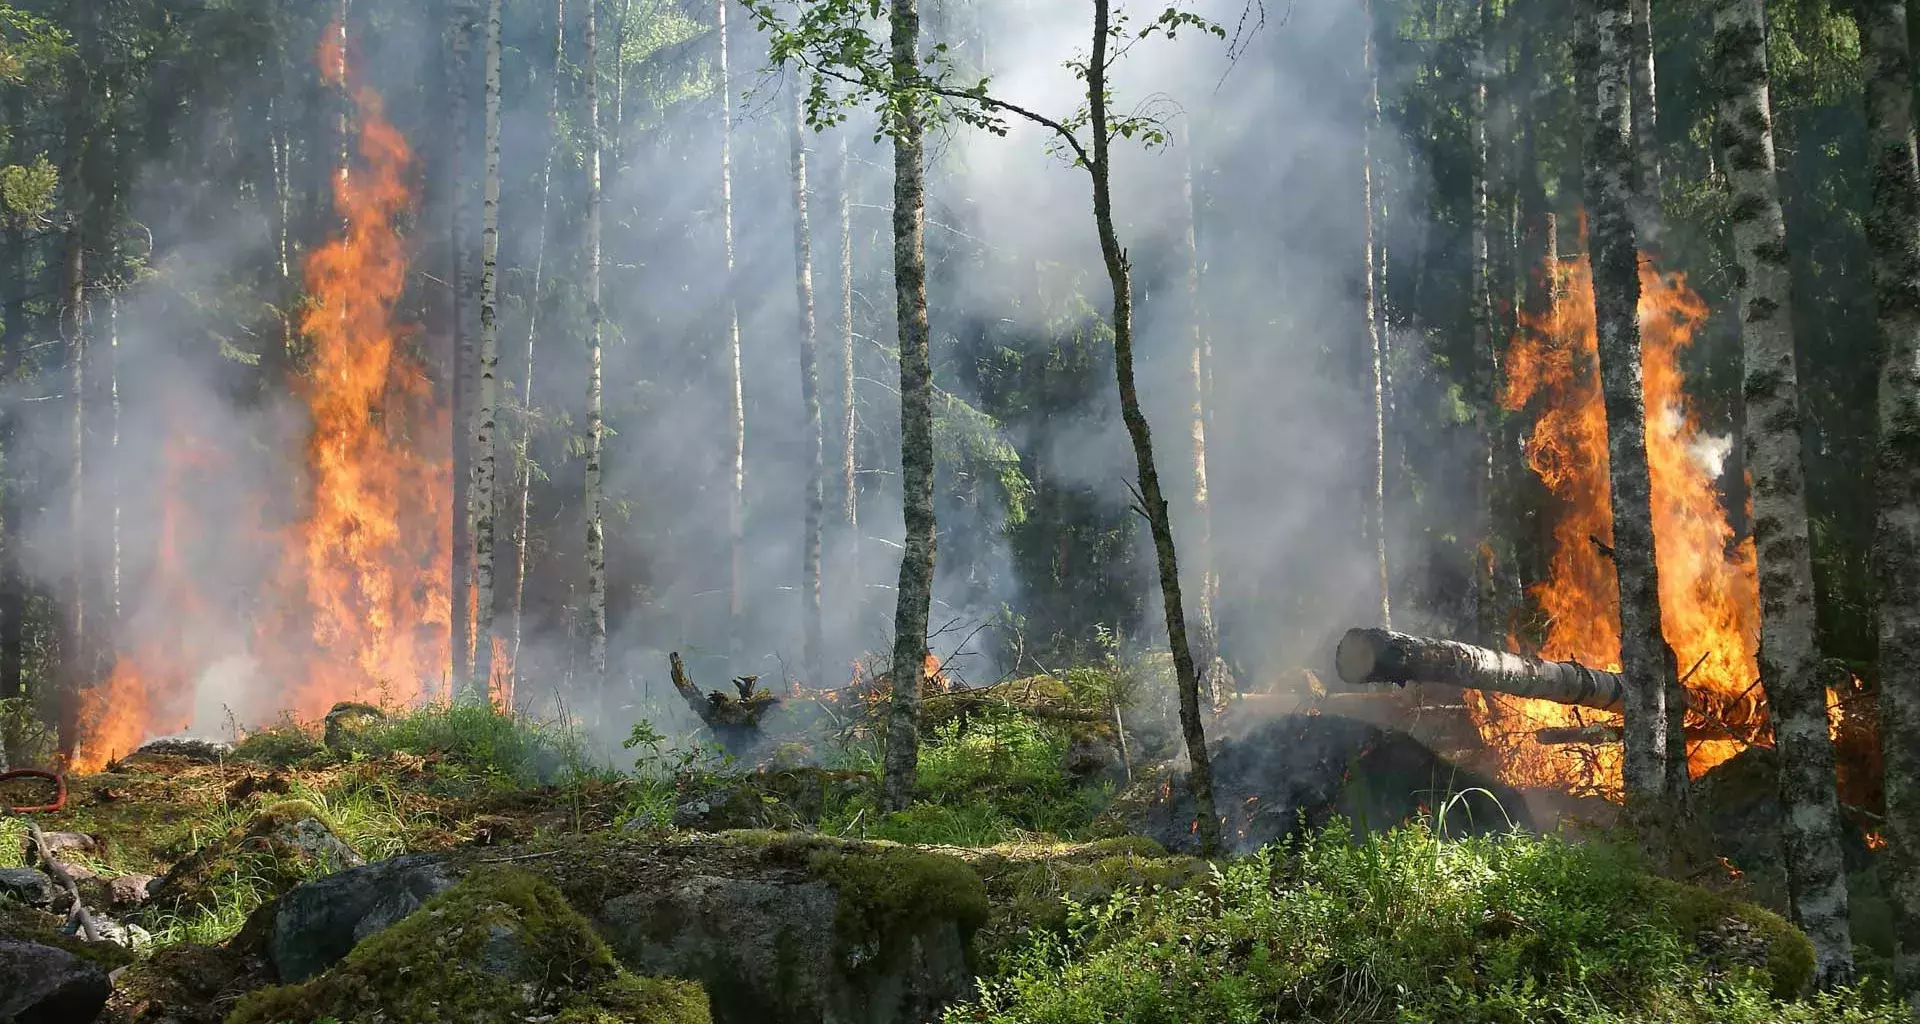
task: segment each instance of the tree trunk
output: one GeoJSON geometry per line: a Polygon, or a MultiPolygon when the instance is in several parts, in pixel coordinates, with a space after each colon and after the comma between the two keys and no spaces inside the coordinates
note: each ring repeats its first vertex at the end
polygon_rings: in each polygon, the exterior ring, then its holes
{"type": "Polygon", "coordinates": [[[588,250],[589,362],[585,472],[587,599],[588,667],[596,692],[606,685],[607,661],[606,572],[603,520],[602,467],[604,428],[602,417],[602,338],[604,313],[601,300],[602,142],[599,107],[596,0],[587,0],[585,38],[588,123],[590,142],[587,246],[588,250]]]}
{"type": "Polygon", "coordinates": [[[1219,849],[1219,821],[1214,808],[1210,763],[1199,706],[1199,682],[1186,628],[1180,581],[1168,507],[1159,482],[1149,425],[1142,411],[1135,385],[1129,261],[1118,240],[1111,203],[1107,80],[1110,0],[1095,0],[1092,48],[1086,75],[1092,150],[1088,168],[1093,180],[1093,205],[1102,253],[1113,294],[1115,365],[1123,417],[1136,457],[1140,496],[1154,543],[1170,646],[1179,692],[1181,723],[1190,761],[1189,781],[1197,812],[1197,837],[1203,854],[1219,849]]]}
{"type": "Polygon", "coordinates": [[[728,0],[715,0],[718,26],[718,72],[722,106],[720,181],[725,268],[724,281],[726,316],[723,362],[728,374],[726,385],[731,443],[728,455],[727,510],[728,548],[728,647],[730,659],[737,663],[744,655],[745,527],[744,485],[745,467],[745,428],[732,195],[732,143],[733,120],[726,12],[728,0]]]}
{"type": "Polygon", "coordinates": [[[824,517],[824,439],[819,387],[812,264],[812,242],[808,211],[804,97],[797,75],[792,90],[792,114],[790,126],[790,159],[795,210],[794,231],[797,306],[799,314],[800,367],[807,466],[802,547],[802,605],[804,668],[810,686],[826,687],[822,617],[822,525],[824,517]]]}
{"type": "Polygon", "coordinates": [[[1384,255],[1376,251],[1375,182],[1374,152],[1381,119],[1377,69],[1375,65],[1372,0],[1365,0],[1363,7],[1366,19],[1363,62],[1368,80],[1368,96],[1362,145],[1363,241],[1365,264],[1364,303],[1368,349],[1367,354],[1372,405],[1372,463],[1369,485],[1369,527],[1378,593],[1380,626],[1391,629],[1391,595],[1386,509],[1386,441],[1387,373],[1382,303],[1376,270],[1384,255]]]}
{"type": "Polygon", "coordinates": [[[479,327],[479,388],[475,437],[475,462],[470,503],[474,513],[475,615],[472,627],[475,640],[475,669],[471,684],[472,695],[480,701],[488,701],[493,673],[495,574],[495,487],[497,475],[496,424],[498,397],[497,267],[499,246],[500,168],[500,121],[502,0],[490,0],[487,15],[484,66],[484,153],[482,263],[479,327]]]}
{"type": "Polygon", "coordinates": [[[1786,230],[1780,204],[1771,121],[1762,0],[1716,0],[1712,14],[1715,57],[1712,72],[1718,94],[1717,135],[1727,156],[1744,367],[1745,459],[1750,478],[1761,607],[1759,668],[1780,762],[1779,782],[1788,880],[1794,918],[1815,946],[1818,982],[1824,987],[1848,984],[1853,973],[1846,876],[1841,854],[1834,760],[1816,631],[1786,230]]]}
{"type": "Polygon", "coordinates": [[[1335,661],[1339,678],[1350,685],[1428,683],[1456,686],[1615,712],[1620,711],[1625,684],[1619,674],[1567,662],[1554,662],[1443,639],[1412,636],[1383,629],[1353,628],[1345,634],[1337,647],[1335,661]]]}
{"type": "MultiPolygon", "coordinates": [[[[930,342],[926,287],[924,157],[923,125],[919,111],[910,103],[892,112],[895,165],[893,224],[896,304],[899,331],[902,501],[905,535],[896,592],[890,714],[887,729],[882,805],[885,810],[903,810],[911,803],[918,769],[920,690],[925,678],[926,637],[935,560],[934,468],[930,342]]],[[[919,14],[916,0],[895,0],[891,8],[891,63],[896,80],[908,81],[919,73],[919,14]]]]}
{"type": "Polygon", "coordinates": [[[1624,702],[1625,731],[1623,777],[1630,814],[1650,829],[1649,840],[1662,842],[1668,805],[1666,702],[1675,671],[1662,636],[1647,457],[1638,317],[1638,253],[1630,209],[1635,158],[1629,111],[1630,20],[1626,0],[1587,0],[1592,20],[1591,38],[1581,47],[1580,60],[1594,86],[1592,131],[1585,154],[1585,199],[1589,213],[1598,349],[1609,442],[1611,507],[1614,515],[1613,560],[1618,578],[1623,675],[1629,681],[1624,702]]]}
{"type": "Polygon", "coordinates": [[[853,187],[853,170],[846,133],[842,131],[839,141],[840,173],[839,189],[841,373],[842,377],[841,441],[840,466],[844,524],[848,543],[846,574],[853,602],[859,606],[863,583],[860,571],[856,450],[855,335],[853,317],[853,233],[851,213],[851,195],[853,187]]]}
{"type": "MultiPolygon", "coordinates": [[[[0,411],[0,462],[6,473],[0,480],[0,525],[5,532],[0,553],[0,701],[24,701],[27,695],[24,672],[24,618],[27,606],[23,562],[25,451],[20,443],[16,409],[10,406],[0,411]]],[[[4,334],[0,334],[0,380],[14,380],[28,347],[27,310],[28,272],[27,234],[19,218],[0,208],[0,288],[5,288],[4,334]]],[[[23,753],[17,715],[6,714],[0,724],[0,749],[9,764],[19,762],[23,753]]],[[[8,90],[6,111],[12,125],[24,124],[24,90],[8,90]]],[[[25,163],[25,144],[16,130],[10,156],[15,163],[25,163]]]]}
{"type": "MultiPolygon", "coordinates": [[[[69,398],[71,405],[68,528],[70,532],[68,592],[61,641],[63,676],[56,715],[57,740],[60,753],[70,759],[78,744],[81,692],[93,682],[87,602],[90,567],[87,555],[85,466],[86,438],[85,402],[87,345],[84,318],[86,275],[83,205],[72,214],[67,230],[62,305],[63,333],[67,351],[69,398]]],[[[85,204],[84,189],[70,201],[85,204]]]]}
{"type": "Polygon", "coordinates": [[[1199,208],[1194,187],[1193,138],[1190,130],[1184,154],[1183,192],[1187,215],[1185,242],[1187,260],[1186,289],[1188,326],[1190,337],[1189,370],[1189,431],[1198,587],[1196,605],[1197,661],[1205,673],[1213,704],[1218,708],[1227,702],[1226,684],[1218,656],[1218,634],[1214,613],[1217,579],[1213,553],[1212,518],[1207,469],[1207,421],[1209,396],[1206,379],[1208,346],[1201,288],[1201,263],[1198,251],[1198,226],[1199,208]]]}
{"type": "Polygon", "coordinates": [[[474,26],[472,0],[452,0],[452,56],[448,83],[451,136],[446,174],[449,192],[452,310],[451,433],[454,500],[450,572],[451,670],[449,698],[467,693],[473,670],[471,493],[467,485],[471,472],[472,376],[475,357],[471,315],[479,303],[469,262],[469,196],[472,191],[464,178],[470,136],[469,90],[471,38],[474,26]]]}
{"type": "Polygon", "coordinates": [[[1920,1020],[1920,879],[1920,167],[1916,166],[1910,45],[1905,0],[1858,0],[1871,153],[1872,205],[1866,224],[1882,349],[1879,388],[1878,500],[1875,549],[1878,609],[1879,725],[1884,761],[1888,889],[1896,924],[1895,982],[1920,1020]]]}
{"type": "Polygon", "coordinates": [[[512,604],[509,689],[517,681],[524,620],[524,598],[527,569],[530,499],[533,466],[530,456],[534,373],[545,259],[550,232],[550,207],[553,167],[559,139],[560,79],[565,63],[566,0],[556,0],[554,61],[547,123],[549,136],[542,177],[540,231],[528,304],[529,312],[526,369],[521,394],[523,422],[516,450],[519,498],[515,542],[514,590],[512,604]]]}
{"type": "Polygon", "coordinates": [[[1657,121],[1654,52],[1651,18],[1651,0],[1629,0],[1632,27],[1630,69],[1631,115],[1636,144],[1637,171],[1634,193],[1634,217],[1641,247],[1651,249],[1657,246],[1661,231],[1662,178],[1656,131],[1657,121]]]}
{"type": "Polygon", "coordinates": [[[1490,265],[1490,228],[1488,120],[1490,116],[1488,50],[1492,29],[1492,0],[1476,0],[1478,29],[1468,54],[1473,84],[1469,117],[1471,159],[1470,264],[1469,299],[1475,375],[1476,459],[1472,538],[1476,571],[1475,632],[1482,643],[1493,643],[1506,631],[1500,615],[1499,576],[1494,547],[1496,489],[1494,484],[1496,451],[1498,359],[1495,350],[1490,265]]]}

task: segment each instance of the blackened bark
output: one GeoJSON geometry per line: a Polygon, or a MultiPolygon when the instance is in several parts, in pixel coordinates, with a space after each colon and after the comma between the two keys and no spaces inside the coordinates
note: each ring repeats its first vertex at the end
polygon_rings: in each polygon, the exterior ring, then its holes
{"type": "MultiPolygon", "coordinates": [[[[887,810],[902,810],[912,802],[918,759],[920,691],[925,677],[926,636],[935,560],[934,474],[930,332],[927,305],[925,249],[924,131],[920,109],[909,99],[893,111],[892,133],[895,159],[893,222],[896,308],[899,331],[902,485],[905,536],[897,586],[891,691],[881,805],[887,810]]],[[[916,0],[895,0],[891,10],[891,63],[896,80],[909,81],[919,73],[919,14],[916,0]]]]}
{"type": "Polygon", "coordinates": [[[1636,235],[1630,212],[1635,155],[1631,126],[1629,76],[1631,23],[1626,0],[1587,0],[1593,32],[1577,54],[1595,91],[1582,101],[1593,104],[1592,130],[1585,153],[1585,197],[1589,214],[1598,348],[1609,441],[1611,506],[1614,514],[1613,556],[1619,584],[1623,675],[1627,678],[1623,776],[1629,813],[1647,829],[1650,843],[1662,845],[1668,816],[1667,741],[1667,699],[1674,673],[1662,634],[1647,457],[1638,307],[1640,289],[1636,235]]]}
{"type": "Polygon", "coordinates": [[[1350,685],[1432,683],[1500,693],[1610,711],[1620,711],[1625,684],[1619,674],[1567,662],[1555,662],[1444,639],[1414,636],[1383,629],[1351,628],[1337,646],[1335,661],[1339,678],[1350,685]]]}
{"type": "Polygon", "coordinates": [[[1856,0],[1862,47],[1871,157],[1872,204],[1866,222],[1881,344],[1876,538],[1874,555],[1878,605],[1879,726],[1884,760],[1888,891],[1896,922],[1895,982],[1920,1020],[1920,167],[1916,166],[1910,45],[1905,0],[1856,0]]]}

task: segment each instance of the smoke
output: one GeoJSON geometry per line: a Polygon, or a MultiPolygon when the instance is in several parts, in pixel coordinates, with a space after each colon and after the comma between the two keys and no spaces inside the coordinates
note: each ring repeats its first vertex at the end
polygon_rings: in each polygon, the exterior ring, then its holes
{"type": "MultiPolygon", "coordinates": [[[[681,651],[699,683],[801,675],[802,516],[807,485],[785,78],[763,70],[765,46],[739,9],[730,10],[731,81],[716,81],[712,4],[636,0],[603,6],[602,52],[622,46],[627,72],[602,76],[605,135],[605,377],[610,679],[601,691],[584,687],[582,463],[586,369],[584,215],[587,142],[579,78],[562,75],[560,136],[549,136],[553,5],[508,3],[502,130],[500,619],[511,616],[518,485],[507,452],[529,430],[533,471],[526,606],[515,705],[576,714],[611,741],[642,716],[681,730],[694,723],[665,681],[667,651],[681,651]],[[725,510],[727,273],[720,227],[720,85],[734,91],[732,210],[746,433],[744,652],[731,657],[725,510]]],[[[1237,49],[1197,32],[1137,42],[1114,73],[1118,110],[1153,114],[1173,131],[1172,146],[1114,145],[1115,211],[1136,272],[1138,376],[1193,598],[1201,546],[1192,504],[1187,166],[1196,173],[1203,322],[1215,365],[1206,438],[1224,648],[1256,684],[1329,657],[1332,636],[1379,605],[1362,526],[1372,427],[1364,386],[1360,173],[1365,124],[1364,5],[1315,0],[1277,10],[1237,49]]],[[[76,539],[63,484],[72,416],[56,365],[32,383],[22,424],[44,499],[26,524],[30,572],[61,593],[77,549],[95,573],[117,551],[121,659],[162,649],[198,667],[150,711],[147,732],[260,724],[286,708],[296,680],[275,677],[255,654],[260,629],[294,596],[276,576],[282,531],[304,511],[307,420],[286,386],[274,305],[297,292],[298,260],[331,225],[296,179],[332,146],[309,38],[294,39],[285,71],[290,110],[227,96],[176,127],[163,155],[128,167],[127,207],[155,254],[139,279],[118,293],[117,344],[103,363],[104,292],[94,295],[92,374],[118,366],[118,439],[109,436],[90,390],[86,516],[76,539]],[[278,277],[281,226],[271,186],[292,189],[290,281],[278,277]]],[[[842,167],[837,134],[807,134],[820,390],[825,408],[827,677],[807,685],[844,686],[856,656],[889,646],[900,524],[890,237],[891,151],[856,114],[842,167]],[[841,326],[839,189],[850,189],[860,526],[856,543],[839,524],[841,326]]],[[[976,327],[1052,337],[1069,297],[1104,316],[1110,301],[1094,232],[1088,176],[1059,156],[1045,129],[1013,119],[1005,138],[950,125],[934,138],[929,200],[937,385],[959,402],[978,404],[961,339],[976,327]]],[[[408,298],[400,311],[444,393],[445,214],[428,175],[445,147],[445,100],[423,55],[435,46],[417,11],[371,28],[354,5],[357,59],[422,159],[408,298]]],[[[985,485],[961,498],[944,489],[932,648],[973,683],[1014,671],[977,629],[1027,600],[1032,560],[1010,547],[1006,496],[985,485]]],[[[928,32],[961,35],[998,95],[1061,120],[1073,117],[1085,94],[1065,63],[1087,51],[1087,5],[1025,0],[933,4],[928,32]]],[[[1004,432],[1025,476],[1087,491],[1124,519],[1136,466],[1107,381],[1101,398],[1004,432]]],[[[1160,632],[1157,581],[1143,528],[1126,571],[1143,613],[1125,626],[1149,641],[1160,632]]],[[[1198,12],[1239,27],[1244,0],[1203,0],[1198,12]]],[[[399,695],[445,692],[436,680],[368,680],[399,695]]],[[[582,60],[578,5],[569,5],[567,60],[582,60]]],[[[1419,228],[1403,219],[1379,228],[1390,246],[1419,228]]],[[[1134,30],[1157,11],[1128,3],[1134,30]]],[[[1397,148],[1374,159],[1407,164],[1397,148]]]]}

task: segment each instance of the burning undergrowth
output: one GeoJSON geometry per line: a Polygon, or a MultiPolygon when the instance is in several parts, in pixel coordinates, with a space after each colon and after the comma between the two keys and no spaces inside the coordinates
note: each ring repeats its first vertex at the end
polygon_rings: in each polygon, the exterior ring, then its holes
{"type": "Polygon", "coordinates": [[[287,523],[264,492],[205,508],[207,494],[232,491],[237,468],[185,409],[164,416],[152,560],[130,584],[138,596],[106,681],[84,692],[74,769],[91,772],[154,735],[210,725],[222,702],[265,720],[284,710],[315,718],[338,700],[375,696],[405,702],[429,695],[449,664],[450,608],[446,566],[451,540],[450,420],[412,347],[412,331],[396,313],[407,287],[409,246],[401,228],[413,207],[411,155],[406,140],[385,116],[379,94],[353,79],[341,31],[326,31],[317,59],[325,83],[348,94],[356,138],[354,159],[344,159],[332,186],[339,228],[304,261],[306,300],[297,317],[305,362],[293,385],[308,422],[301,460],[261,487],[266,492],[301,496],[287,523]],[[213,594],[194,566],[256,562],[265,567],[240,583],[245,595],[213,594]]]}

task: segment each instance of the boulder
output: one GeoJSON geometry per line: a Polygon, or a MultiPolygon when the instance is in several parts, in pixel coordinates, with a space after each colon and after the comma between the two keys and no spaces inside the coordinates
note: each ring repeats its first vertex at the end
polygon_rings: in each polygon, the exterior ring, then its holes
{"type": "MultiPolygon", "coordinates": [[[[1412,818],[1424,818],[1453,835],[1488,833],[1531,824],[1522,794],[1488,776],[1450,763],[1407,734],[1339,715],[1276,715],[1211,745],[1215,807],[1222,820],[1222,839],[1229,852],[1246,853],[1341,816],[1366,830],[1385,830],[1412,818]]],[[[1174,852],[1197,852],[1193,803],[1187,784],[1183,758],[1137,775],[1098,824],[1109,835],[1146,835],[1174,852]]]]}
{"type": "Polygon", "coordinates": [[[353,748],[368,731],[385,720],[386,716],[379,708],[365,703],[349,701],[335,704],[324,717],[323,743],[329,750],[344,751],[353,748]]]}
{"type": "Polygon", "coordinates": [[[435,855],[418,854],[393,858],[298,885],[251,917],[240,937],[243,943],[259,947],[274,975],[284,982],[301,982],[313,977],[346,956],[360,940],[374,935],[455,884],[459,874],[435,855]]]}
{"type": "Polygon", "coordinates": [[[509,860],[547,881],[594,926],[617,961],[636,973],[686,978],[699,982],[710,996],[713,1019],[721,1024],[922,1021],[972,993],[971,938],[988,917],[987,894],[978,874],[957,858],[899,847],[759,832],[665,837],[631,834],[581,837],[525,853],[469,847],[381,862],[301,885],[255,914],[239,941],[259,943],[283,979],[310,978],[349,954],[356,940],[372,941],[419,904],[421,894],[495,863],[509,860]]]}
{"type": "Polygon", "coordinates": [[[419,907],[417,911],[359,945],[343,960],[311,980],[249,994],[234,1009],[228,1024],[273,1024],[283,1021],[380,1019],[395,1024],[435,1024],[442,1021],[499,1024],[532,1020],[657,1022],[661,1024],[711,1024],[700,987],[677,980],[637,977],[620,966],[590,925],[551,884],[524,871],[487,864],[419,907]]]}
{"type": "Polygon", "coordinates": [[[8,900],[39,909],[51,909],[63,895],[50,877],[35,868],[0,868],[0,900],[8,900]]]}
{"type": "Polygon", "coordinates": [[[111,975],[114,990],[108,1004],[109,1019],[126,1024],[224,1024],[228,1011],[242,994],[265,986],[270,982],[257,958],[220,947],[181,945],[163,947],[111,975]]]}
{"type": "Polygon", "coordinates": [[[31,942],[0,938],[0,1020],[14,1024],[86,1024],[97,1018],[112,991],[107,971],[97,964],[60,949],[31,942]]]}
{"type": "MultiPolygon", "coordinates": [[[[871,777],[865,773],[800,766],[713,776],[705,779],[699,789],[686,792],[674,809],[672,824],[677,829],[712,832],[745,829],[791,829],[816,824],[828,806],[843,805],[871,787],[871,777]]],[[[638,821],[636,828],[650,824],[638,821]]]]}

